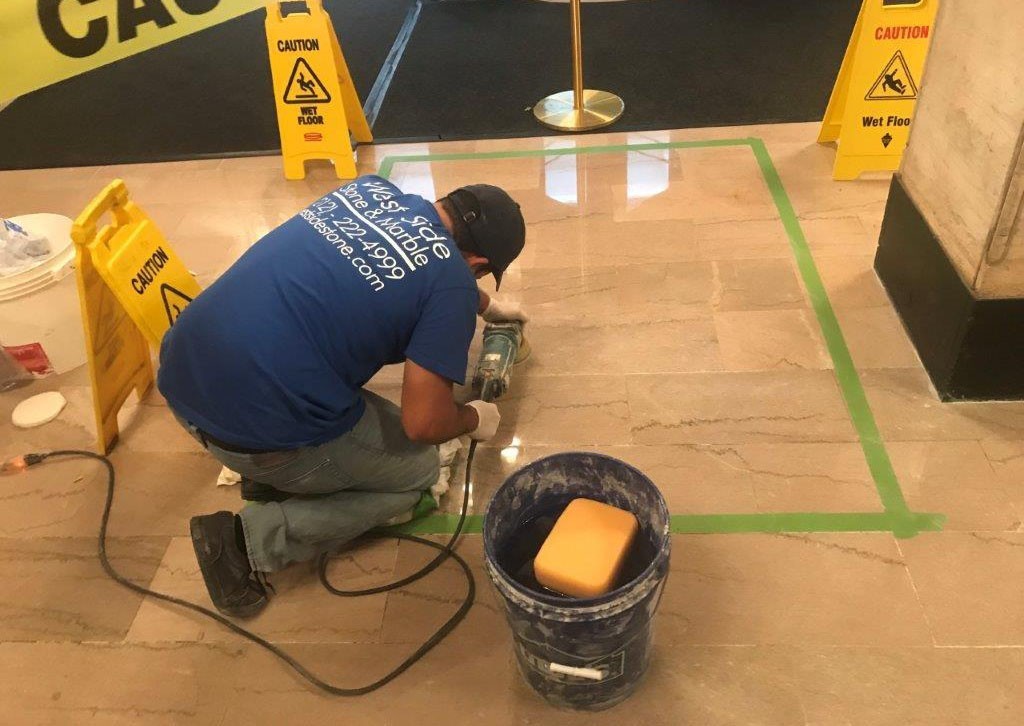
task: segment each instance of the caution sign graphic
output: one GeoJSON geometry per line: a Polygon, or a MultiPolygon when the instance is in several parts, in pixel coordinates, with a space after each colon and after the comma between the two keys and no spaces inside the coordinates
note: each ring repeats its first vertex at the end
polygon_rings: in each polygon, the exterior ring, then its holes
{"type": "Polygon", "coordinates": [[[854,179],[866,171],[893,171],[898,168],[909,134],[932,33],[939,0],[921,0],[913,4],[905,0],[863,0],[818,137],[819,143],[838,142],[833,178],[843,180],[854,179]]]}
{"type": "Polygon", "coordinates": [[[283,14],[283,5],[292,6],[296,4],[275,1],[268,4],[265,24],[285,174],[286,179],[301,179],[305,177],[305,162],[314,158],[333,161],[338,178],[347,179],[357,176],[350,135],[360,142],[372,142],[372,136],[330,19],[322,6],[322,0],[306,0],[308,11],[283,14]]]}
{"type": "Polygon", "coordinates": [[[282,100],[289,104],[328,103],[332,100],[330,94],[304,58],[300,57],[296,60],[282,100]]]}
{"type": "Polygon", "coordinates": [[[172,326],[187,304],[191,302],[193,298],[186,295],[169,284],[163,283],[160,288],[164,306],[165,313],[168,321],[168,326],[172,326]]]}
{"type": "Polygon", "coordinates": [[[917,96],[917,87],[901,51],[897,51],[878,77],[865,96],[865,100],[915,100],[917,96]]]}

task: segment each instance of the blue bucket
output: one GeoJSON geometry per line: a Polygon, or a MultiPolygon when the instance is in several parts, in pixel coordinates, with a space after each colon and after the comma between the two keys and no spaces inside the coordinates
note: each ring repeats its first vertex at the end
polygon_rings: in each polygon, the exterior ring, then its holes
{"type": "Polygon", "coordinates": [[[610,456],[573,452],[558,454],[531,463],[510,476],[496,492],[487,509],[483,529],[486,571],[500,598],[513,634],[515,651],[522,674],[533,689],[555,706],[582,710],[603,710],[624,701],[638,686],[649,665],[652,636],[652,622],[667,576],[670,556],[669,513],[663,497],[653,483],[635,468],[610,456]],[[651,562],[641,564],[635,577],[611,592],[593,599],[570,599],[526,586],[505,569],[506,551],[524,537],[538,516],[564,508],[571,500],[581,497],[597,500],[632,512],[639,521],[639,538],[643,538],[651,562]]]}

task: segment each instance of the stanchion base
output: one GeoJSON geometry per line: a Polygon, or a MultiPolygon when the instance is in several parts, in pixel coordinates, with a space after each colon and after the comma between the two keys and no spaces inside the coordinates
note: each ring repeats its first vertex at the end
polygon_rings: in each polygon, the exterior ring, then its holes
{"type": "Polygon", "coordinates": [[[537,103],[533,110],[535,118],[542,124],[552,129],[570,132],[591,130],[611,125],[621,116],[624,110],[624,104],[621,98],[609,92],[594,90],[583,90],[583,104],[581,109],[574,109],[574,94],[571,90],[550,95],[537,103]]]}

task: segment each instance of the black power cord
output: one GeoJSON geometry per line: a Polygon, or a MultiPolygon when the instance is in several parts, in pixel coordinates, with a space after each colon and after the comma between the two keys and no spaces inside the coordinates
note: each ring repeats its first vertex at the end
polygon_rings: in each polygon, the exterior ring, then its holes
{"type": "Polygon", "coordinates": [[[318,563],[320,582],[333,594],[345,597],[355,597],[386,592],[405,586],[422,578],[437,568],[448,558],[454,559],[462,569],[467,579],[467,593],[460,608],[429,638],[415,651],[385,676],[365,686],[354,688],[343,688],[321,679],[284,650],[218,612],[186,600],[151,590],[129,580],[117,572],[111,564],[107,554],[106,541],[115,488],[115,469],[108,457],[87,450],[65,450],[23,455],[10,470],[21,470],[55,457],[87,457],[101,462],[107,469],[108,480],[107,495],[100,526],[98,541],[98,556],[103,569],[110,578],[132,591],[194,611],[216,621],[237,634],[255,643],[286,663],[300,676],[318,689],[337,696],[360,696],[376,690],[390,682],[408,669],[445,638],[465,617],[474,602],[476,589],[475,580],[468,564],[454,549],[464,526],[469,504],[471,473],[477,442],[472,440],[467,455],[465,483],[461,513],[455,531],[445,546],[424,538],[407,534],[382,530],[372,530],[363,536],[382,539],[391,538],[415,542],[439,550],[439,554],[429,563],[414,573],[397,581],[373,588],[352,591],[340,590],[329,582],[326,571],[330,556],[322,555],[318,563]]]}

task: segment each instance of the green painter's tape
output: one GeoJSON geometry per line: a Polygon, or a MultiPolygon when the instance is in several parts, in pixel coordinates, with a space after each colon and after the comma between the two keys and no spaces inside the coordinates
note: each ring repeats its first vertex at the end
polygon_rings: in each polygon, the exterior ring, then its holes
{"type": "MultiPolygon", "coordinates": [[[[944,515],[913,513],[908,508],[852,358],[794,210],[765,144],[758,138],[575,147],[530,150],[387,156],[381,162],[378,174],[388,179],[398,163],[432,162],[597,154],[695,148],[748,146],[753,152],[785,229],[803,281],[832,359],[835,375],[885,511],[876,513],[778,513],[695,515],[672,515],[672,533],[813,532],[888,531],[899,537],[911,537],[923,531],[938,531],[945,520],[944,515]]],[[[457,515],[433,515],[404,526],[401,531],[419,534],[451,534],[458,521],[457,515]]],[[[465,533],[481,533],[482,516],[474,515],[467,518],[465,533]]]]}
{"type": "Polygon", "coordinates": [[[909,511],[850,353],[794,210],[764,143],[759,139],[750,139],[751,146],[786,230],[799,269],[832,359],[836,377],[886,512],[905,513],[909,511]]]}
{"type": "MultiPolygon", "coordinates": [[[[670,529],[673,534],[752,533],[817,532],[893,532],[900,536],[909,537],[925,531],[940,531],[944,520],[944,516],[932,514],[871,512],[867,513],[767,513],[745,514],[694,514],[672,515],[670,529]]],[[[460,517],[450,514],[436,514],[393,529],[411,534],[449,534],[453,532],[460,517]]],[[[483,515],[472,515],[467,517],[463,532],[467,534],[482,534],[483,515]]]]}
{"type": "Polygon", "coordinates": [[[676,534],[687,533],[750,533],[757,532],[772,533],[795,532],[860,532],[881,531],[892,532],[902,537],[910,537],[924,531],[939,531],[945,518],[940,515],[909,513],[879,513],[773,513],[706,515],[672,515],[671,520],[671,531],[676,534]]]}

